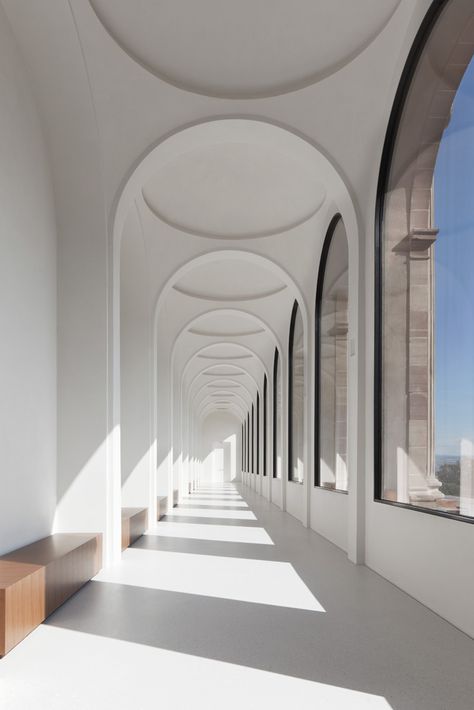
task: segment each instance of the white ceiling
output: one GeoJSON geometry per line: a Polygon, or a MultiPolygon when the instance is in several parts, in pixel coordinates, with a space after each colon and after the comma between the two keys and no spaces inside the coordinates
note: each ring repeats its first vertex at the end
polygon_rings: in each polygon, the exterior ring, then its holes
{"type": "Polygon", "coordinates": [[[365,48],[383,28],[399,4],[399,0],[357,0],[357,11],[348,18],[347,13],[351,0],[276,0],[201,0],[194,2],[183,0],[159,0],[91,0],[91,4],[108,33],[130,57],[162,80],[187,91],[224,98],[252,98],[283,94],[311,84],[336,71],[365,48]]]}
{"type": "Polygon", "coordinates": [[[373,217],[373,201],[381,149],[392,101],[406,54],[430,0],[198,0],[71,0],[67,3],[48,0],[37,3],[2,0],[35,82],[52,153],[59,203],[72,213],[87,210],[92,229],[102,236],[104,215],[129,234],[127,249],[145,250],[148,282],[135,285],[145,293],[158,340],[160,364],[172,362],[174,382],[194,406],[218,407],[216,394],[233,391],[242,408],[262,387],[264,371],[270,372],[275,347],[286,353],[291,308],[296,297],[307,321],[313,317],[317,270],[324,233],[335,212],[342,212],[352,244],[373,217]]]}

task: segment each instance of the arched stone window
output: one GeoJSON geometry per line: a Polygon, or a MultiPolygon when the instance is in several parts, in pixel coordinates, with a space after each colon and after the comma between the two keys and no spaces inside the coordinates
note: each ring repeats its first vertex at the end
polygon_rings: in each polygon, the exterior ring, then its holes
{"type": "Polygon", "coordinates": [[[268,407],[267,396],[268,398],[267,389],[267,377],[265,373],[264,377],[263,390],[263,410],[262,433],[262,457],[263,455],[262,470],[263,476],[267,476],[267,427],[268,407]]]}
{"type": "Polygon", "coordinates": [[[291,316],[289,340],[289,382],[288,405],[288,479],[301,484],[304,480],[304,395],[305,391],[304,372],[304,329],[302,315],[297,303],[295,300],[291,316]]]}
{"type": "Polygon", "coordinates": [[[256,414],[255,429],[256,427],[255,438],[256,443],[255,450],[255,471],[257,475],[260,475],[260,396],[257,391],[256,402],[256,414]]]}
{"type": "Polygon", "coordinates": [[[378,197],[376,283],[375,498],[391,503],[467,520],[474,517],[474,254],[474,6],[471,0],[450,0],[433,3],[416,39],[399,86],[384,147],[378,197]]]}
{"type": "Polygon", "coordinates": [[[250,463],[250,415],[251,414],[247,413],[247,438],[246,436],[247,442],[247,472],[251,472],[250,463]]]}
{"type": "Polygon", "coordinates": [[[316,296],[316,340],[315,349],[316,357],[315,388],[315,485],[342,492],[348,491],[347,444],[347,410],[348,304],[348,248],[346,232],[342,219],[338,214],[331,222],[323,246],[319,269],[316,296]]]}
{"type": "Polygon", "coordinates": [[[282,475],[282,394],[281,369],[278,351],[275,347],[273,371],[273,477],[280,479],[282,475]]]}
{"type": "Polygon", "coordinates": [[[250,465],[250,469],[251,473],[255,474],[255,407],[252,403],[251,412],[251,452],[250,456],[251,460],[250,465]]]}

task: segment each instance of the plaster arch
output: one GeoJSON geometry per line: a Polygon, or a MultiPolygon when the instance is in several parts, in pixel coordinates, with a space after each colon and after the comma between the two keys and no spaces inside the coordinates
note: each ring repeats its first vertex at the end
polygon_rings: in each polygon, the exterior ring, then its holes
{"type": "Polygon", "coordinates": [[[236,260],[247,261],[261,267],[261,268],[270,272],[287,286],[289,290],[289,298],[293,299],[295,298],[301,303],[304,314],[307,318],[307,305],[305,299],[301,290],[287,271],[275,261],[269,258],[248,250],[238,249],[222,249],[206,252],[199,256],[185,262],[171,275],[161,290],[157,298],[154,310],[154,328],[157,329],[159,314],[164,302],[176,282],[196,268],[200,266],[227,260],[236,260]]]}
{"type": "Polygon", "coordinates": [[[244,415],[244,411],[237,405],[231,404],[226,407],[221,407],[221,408],[213,406],[212,403],[208,403],[202,405],[196,414],[198,418],[201,418],[205,411],[209,410],[209,414],[214,413],[218,411],[227,411],[225,412],[233,411],[234,413],[238,413],[237,417],[240,423],[244,415]]]}
{"type": "MultiPolygon", "coordinates": [[[[249,318],[257,325],[262,328],[270,335],[273,340],[273,344],[281,351],[281,343],[276,333],[269,323],[254,313],[243,308],[227,308],[211,308],[200,313],[189,320],[181,329],[177,334],[174,339],[171,350],[171,361],[173,361],[176,349],[179,339],[203,318],[215,314],[221,316],[232,316],[232,315],[249,318]]],[[[226,341],[227,343],[244,347],[240,342],[226,341]]],[[[219,344],[213,341],[212,343],[208,343],[205,347],[209,347],[219,344]]],[[[223,337],[211,335],[205,337],[214,338],[223,337]]],[[[224,337],[242,337],[236,334],[235,336],[228,335],[224,337]]],[[[253,334],[248,337],[253,337],[253,334]]],[[[225,341],[218,341],[223,343],[225,341]]]]}
{"type": "MultiPolygon", "coordinates": [[[[236,392],[232,392],[230,396],[224,389],[222,393],[212,394],[203,397],[199,404],[211,397],[216,397],[218,396],[227,397],[231,396],[241,401],[245,407],[248,407],[251,402],[247,402],[247,400],[240,394],[236,392]]],[[[191,396],[190,397],[191,405],[193,406],[196,400],[201,393],[208,387],[205,383],[200,389],[191,396]]],[[[247,392],[249,390],[244,390],[247,392]]]]}
{"type": "MultiPolygon", "coordinates": [[[[233,365],[233,367],[237,370],[243,375],[248,377],[252,381],[256,388],[256,392],[260,392],[260,387],[257,381],[254,376],[242,367],[241,366],[233,365]]],[[[206,371],[210,369],[208,365],[195,374],[188,387],[188,392],[193,385],[202,375],[206,373],[206,371]]],[[[213,383],[210,379],[209,384],[213,383]]],[[[240,384],[239,382],[236,384],[240,384]]]]}
{"type": "MultiPolygon", "coordinates": [[[[141,192],[141,188],[154,173],[157,157],[157,152],[166,141],[181,133],[209,124],[216,124],[229,121],[243,121],[261,124],[286,132],[306,143],[314,149],[314,156],[321,167],[326,179],[328,197],[333,197],[338,203],[342,201],[347,202],[347,209],[352,209],[356,223],[360,220],[356,211],[357,202],[352,191],[350,183],[342,169],[325,149],[310,137],[288,124],[263,115],[244,113],[232,113],[230,114],[214,114],[183,124],[159,137],[156,141],[147,147],[137,159],[119,186],[112,203],[110,223],[112,227],[111,231],[112,243],[114,247],[123,230],[123,225],[127,216],[135,201],[141,192]]],[[[340,209],[345,211],[344,205],[340,203],[340,209]]]]}
{"type": "MultiPolygon", "coordinates": [[[[211,345],[205,345],[190,355],[183,368],[181,375],[181,382],[183,383],[187,372],[200,353],[212,346],[218,345],[229,344],[224,341],[218,343],[214,343],[211,345]]],[[[252,348],[236,343],[230,343],[239,347],[248,352],[259,362],[268,378],[268,369],[260,356],[252,348]]],[[[207,365],[207,368],[225,366],[229,365],[230,366],[234,365],[230,357],[229,362],[225,361],[224,362],[220,361],[207,365]]]]}

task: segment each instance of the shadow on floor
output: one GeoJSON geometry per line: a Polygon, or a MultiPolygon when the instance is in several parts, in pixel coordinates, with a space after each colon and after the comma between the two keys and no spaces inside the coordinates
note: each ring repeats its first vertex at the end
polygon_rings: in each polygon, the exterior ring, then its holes
{"type": "Polygon", "coordinates": [[[415,625],[409,639],[405,632],[397,633],[391,618],[382,623],[371,622],[354,609],[351,619],[307,611],[93,581],[47,620],[48,625],[198,656],[384,696],[395,710],[455,710],[471,710],[474,687],[472,672],[474,657],[469,641],[465,639],[464,657],[459,654],[459,636],[438,638],[422,622],[415,625]],[[452,641],[457,648],[453,655],[450,648],[452,641]]]}
{"type": "MultiPolygon", "coordinates": [[[[352,566],[343,552],[260,497],[250,492],[244,497],[275,544],[251,544],[159,536],[159,523],[155,532],[142,537],[135,545],[136,549],[218,557],[289,562],[327,613],[116,583],[92,581],[46,621],[47,625],[235,664],[385,697],[394,710],[472,710],[474,693],[474,642],[423,606],[365,567],[352,566]]],[[[214,522],[210,524],[229,524],[230,520],[214,522]]],[[[195,518],[194,523],[201,525],[204,519],[195,518]]],[[[178,522],[188,522],[181,515],[178,522]]]]}

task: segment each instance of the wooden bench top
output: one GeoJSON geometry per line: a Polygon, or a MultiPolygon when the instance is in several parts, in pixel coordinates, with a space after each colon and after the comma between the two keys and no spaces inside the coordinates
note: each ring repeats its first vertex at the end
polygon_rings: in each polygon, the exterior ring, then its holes
{"type": "Polygon", "coordinates": [[[121,509],[121,513],[122,519],[125,519],[133,517],[136,515],[141,514],[148,511],[148,509],[144,507],[145,508],[133,507],[127,507],[121,509]]]}
{"type": "Polygon", "coordinates": [[[43,569],[43,565],[38,565],[0,559],[0,590],[3,590],[14,585],[21,580],[39,570],[43,569]]]}
{"type": "Polygon", "coordinates": [[[24,547],[20,548],[0,557],[0,561],[9,561],[25,563],[36,565],[45,566],[69,553],[87,543],[98,539],[98,534],[68,533],[56,533],[24,547]]]}
{"type": "Polygon", "coordinates": [[[4,656],[7,652],[23,639],[46,618],[93,577],[97,574],[101,566],[102,534],[64,533],[57,533],[20,548],[0,557],[0,656],[4,656]]]}

